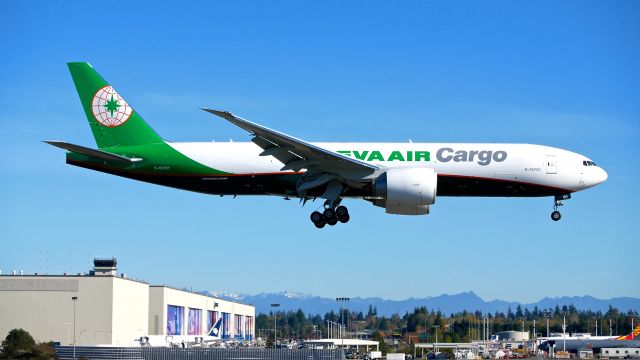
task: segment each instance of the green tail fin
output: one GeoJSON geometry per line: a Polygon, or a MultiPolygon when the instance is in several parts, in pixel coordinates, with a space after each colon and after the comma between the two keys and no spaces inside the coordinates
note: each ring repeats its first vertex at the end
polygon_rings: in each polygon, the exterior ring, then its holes
{"type": "Polygon", "coordinates": [[[123,98],[100,76],[90,64],[85,62],[73,62],[67,64],[98,147],[103,148],[149,144],[162,142],[161,138],[123,98]]]}

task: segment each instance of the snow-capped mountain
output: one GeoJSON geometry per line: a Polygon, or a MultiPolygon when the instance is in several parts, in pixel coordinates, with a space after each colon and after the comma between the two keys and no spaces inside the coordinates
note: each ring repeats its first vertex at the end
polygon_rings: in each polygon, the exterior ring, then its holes
{"type": "MultiPolygon", "coordinates": [[[[546,297],[537,302],[526,304],[513,301],[496,300],[486,301],[470,291],[452,295],[444,294],[437,296],[421,298],[410,298],[403,300],[389,300],[377,297],[365,298],[352,298],[344,305],[352,311],[360,311],[366,313],[370,305],[377,308],[378,314],[389,316],[395,313],[402,314],[417,307],[425,306],[430,310],[440,311],[447,314],[463,311],[502,312],[506,312],[510,306],[513,312],[518,305],[531,310],[536,306],[540,309],[553,308],[557,306],[572,305],[581,310],[608,311],[609,305],[625,312],[629,310],[640,311],[640,298],[622,297],[607,299],[600,299],[590,296],[567,296],[551,298],[546,297]]],[[[267,313],[271,311],[271,304],[276,303],[280,304],[279,311],[291,311],[301,309],[307,314],[324,314],[331,311],[338,311],[340,305],[335,299],[322,297],[290,291],[283,291],[275,293],[263,293],[255,295],[237,294],[226,292],[205,292],[214,296],[227,299],[255,305],[257,313],[267,313]]]]}

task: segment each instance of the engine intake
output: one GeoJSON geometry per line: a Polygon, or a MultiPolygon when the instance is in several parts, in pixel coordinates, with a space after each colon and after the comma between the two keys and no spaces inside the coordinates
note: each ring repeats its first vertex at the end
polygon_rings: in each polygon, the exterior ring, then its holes
{"type": "Polygon", "coordinates": [[[385,207],[387,213],[391,214],[410,215],[425,215],[429,213],[429,206],[435,203],[437,188],[437,175],[434,169],[428,168],[402,168],[398,169],[391,169],[384,173],[374,180],[373,186],[374,194],[385,199],[374,202],[375,205],[385,207]]]}

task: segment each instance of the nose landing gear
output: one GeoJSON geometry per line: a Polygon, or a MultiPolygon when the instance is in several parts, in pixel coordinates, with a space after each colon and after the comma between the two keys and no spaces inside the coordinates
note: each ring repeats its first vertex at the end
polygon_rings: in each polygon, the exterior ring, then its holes
{"type": "Polygon", "coordinates": [[[339,222],[343,223],[347,223],[350,218],[348,210],[345,206],[337,206],[337,204],[325,204],[325,209],[322,213],[318,211],[314,211],[311,215],[310,218],[314,225],[318,228],[323,228],[327,224],[331,226],[335,225],[339,222]]]}
{"type": "Polygon", "coordinates": [[[554,203],[553,210],[554,210],[551,214],[551,219],[554,221],[559,221],[561,218],[561,214],[558,210],[558,206],[563,206],[562,200],[566,200],[571,198],[571,194],[565,194],[563,195],[556,195],[554,198],[554,203]]]}

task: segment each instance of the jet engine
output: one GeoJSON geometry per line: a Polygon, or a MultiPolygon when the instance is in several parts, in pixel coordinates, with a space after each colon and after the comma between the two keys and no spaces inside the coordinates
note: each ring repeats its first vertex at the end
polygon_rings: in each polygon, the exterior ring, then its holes
{"type": "Polygon", "coordinates": [[[425,215],[429,213],[429,206],[435,203],[437,188],[437,175],[434,169],[428,168],[401,168],[397,169],[391,169],[382,174],[373,181],[373,190],[378,199],[372,202],[377,206],[384,207],[389,214],[412,215],[425,215]]]}

